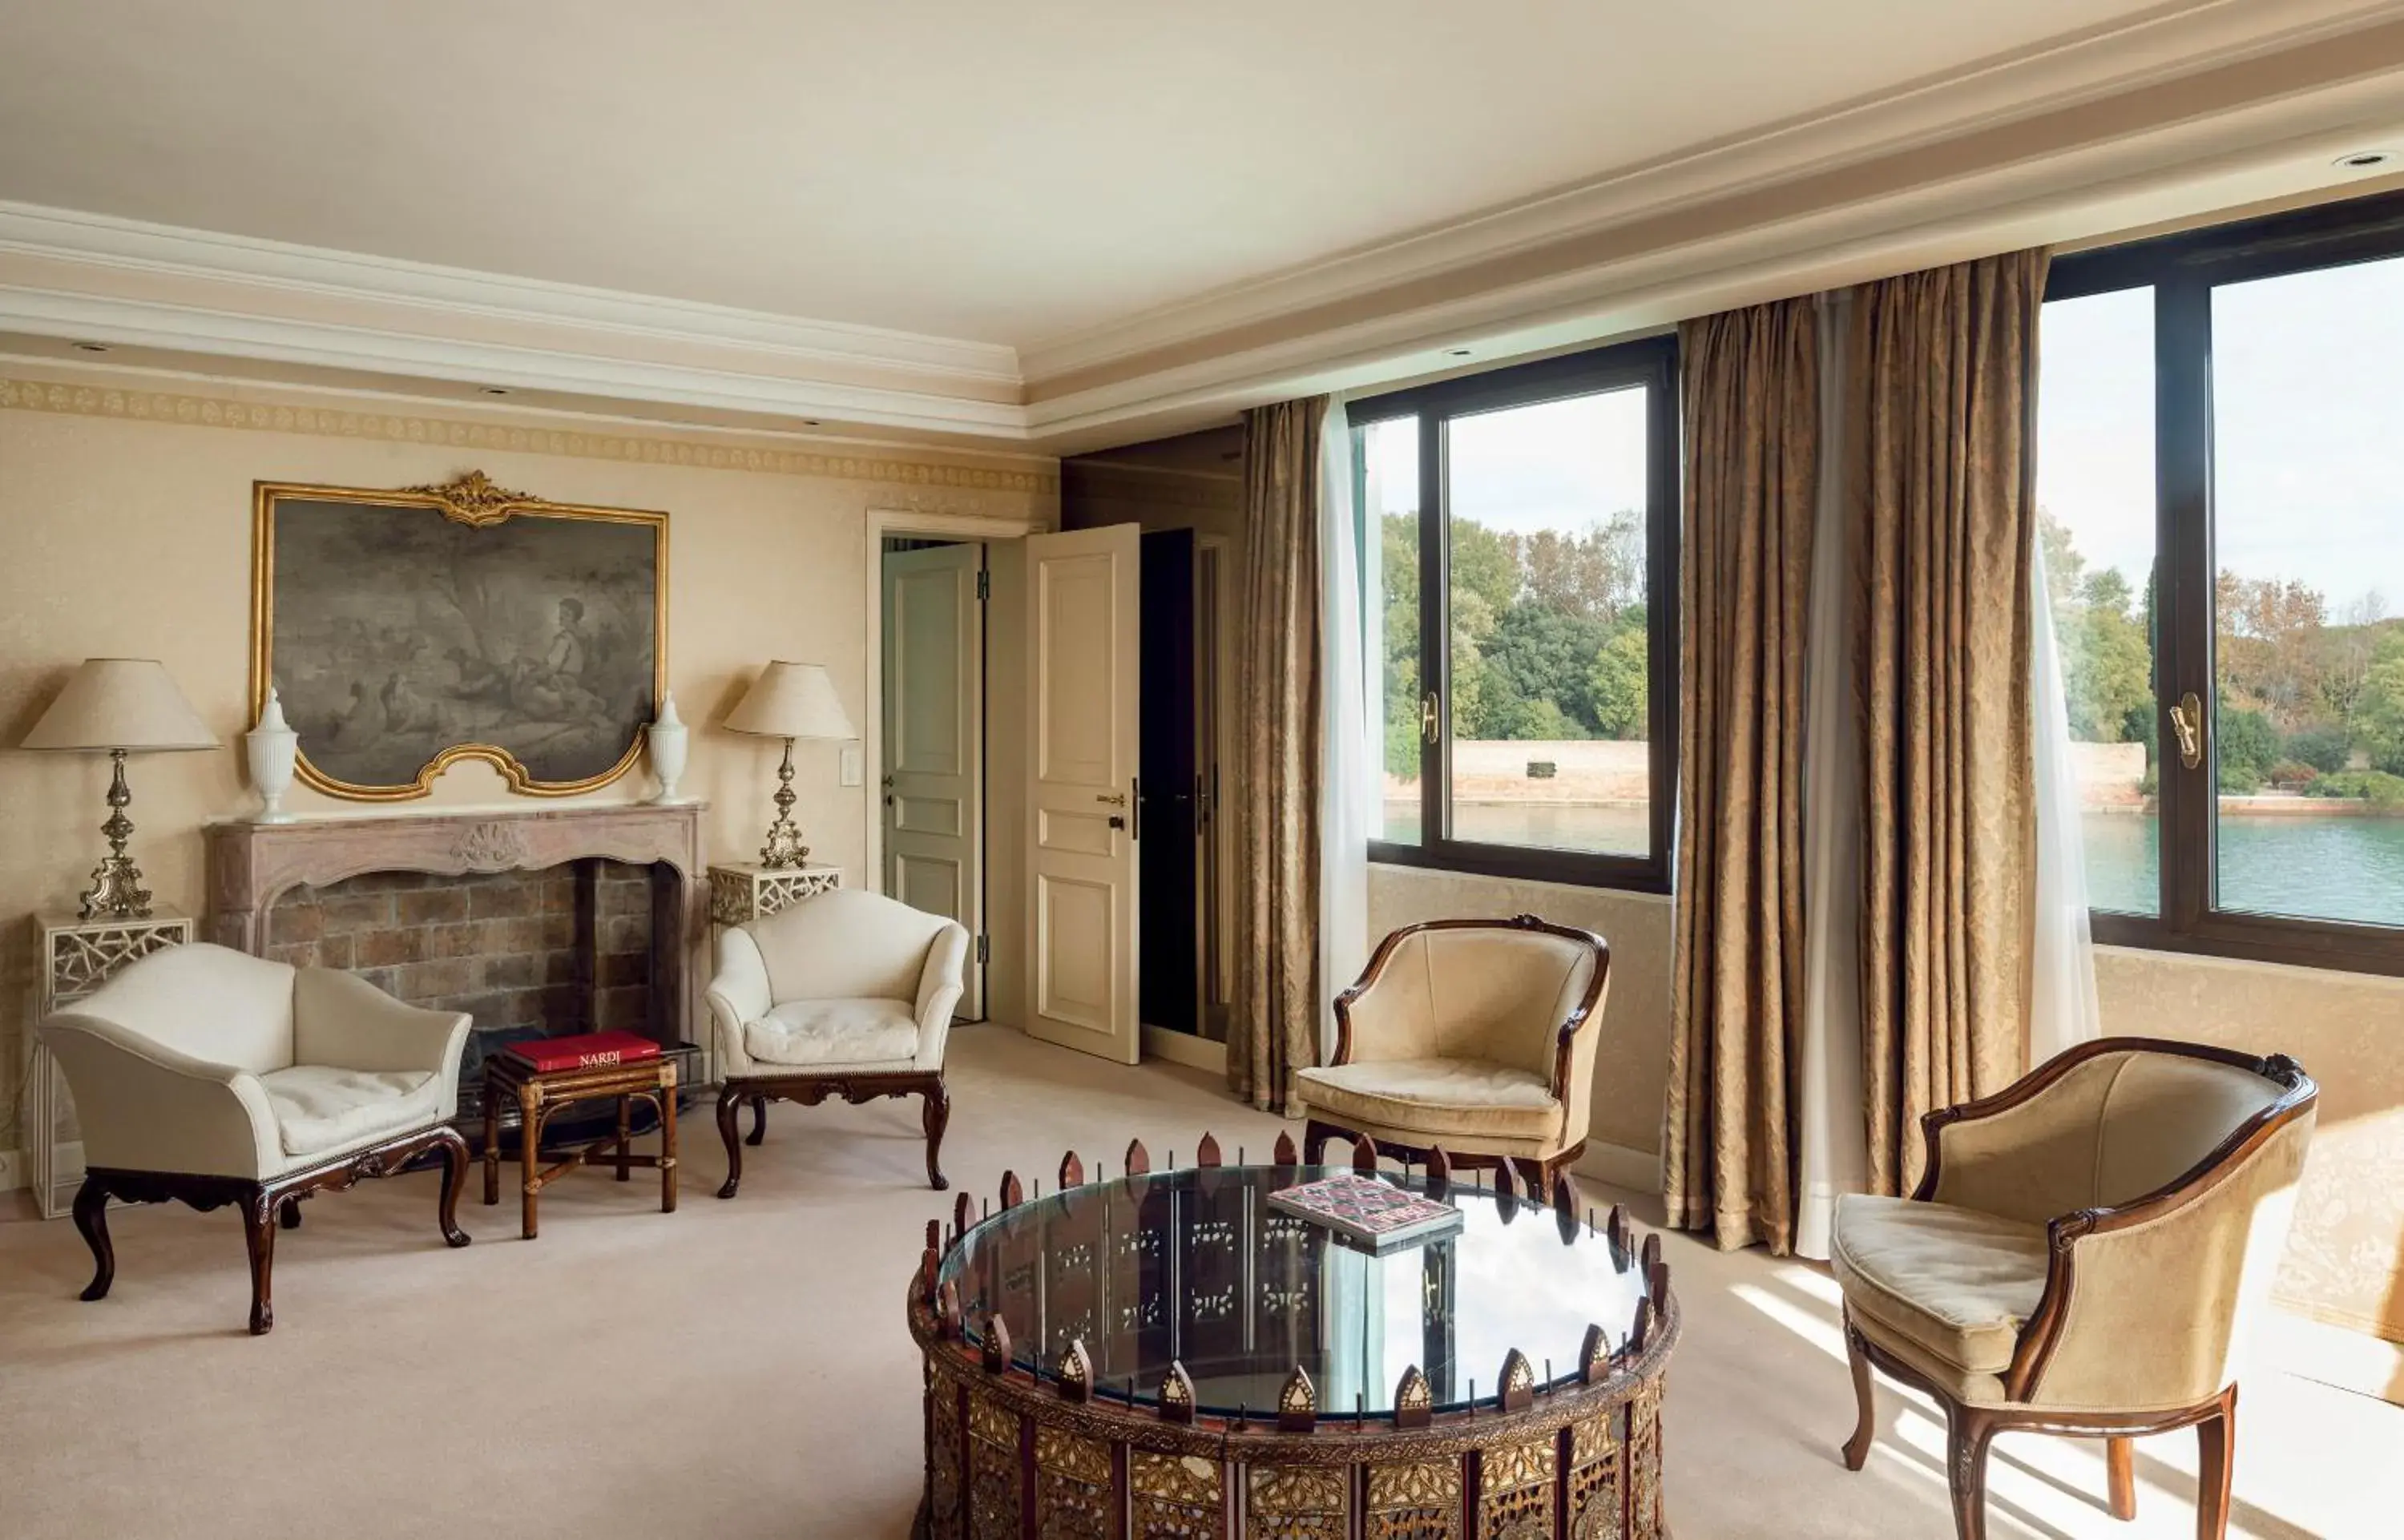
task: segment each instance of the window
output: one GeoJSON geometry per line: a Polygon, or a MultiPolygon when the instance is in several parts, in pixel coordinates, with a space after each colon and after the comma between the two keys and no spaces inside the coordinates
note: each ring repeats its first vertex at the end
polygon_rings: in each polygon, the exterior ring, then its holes
{"type": "Polygon", "coordinates": [[[2404,199],[2383,197],[2067,258],[2054,265],[2041,337],[2038,505],[2081,787],[2090,889],[2099,940],[2404,974],[2404,440],[2390,421],[2404,389],[2404,199]]]}
{"type": "Polygon", "coordinates": [[[1372,859],[1514,876],[1667,890],[1675,785],[1676,444],[1673,339],[1661,338],[1473,376],[1351,403],[1367,666],[1377,675],[1365,694],[1379,710],[1385,795],[1372,859]]]}

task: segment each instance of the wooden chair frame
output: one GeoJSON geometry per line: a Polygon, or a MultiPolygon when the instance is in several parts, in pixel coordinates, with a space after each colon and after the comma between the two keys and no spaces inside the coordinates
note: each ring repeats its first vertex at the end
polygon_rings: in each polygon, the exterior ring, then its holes
{"type": "MultiPolygon", "coordinates": [[[[2060,1343],[2077,1282],[2076,1242],[2080,1239],[2154,1222],[2208,1195],[2269,1139],[2315,1106],[2318,1087],[2294,1060],[2283,1055],[2265,1058],[2202,1045],[2144,1038],[2105,1038],[2076,1045],[1993,1097],[1928,1113],[1922,1119],[1927,1163],[1911,1200],[1933,1202],[1940,1179],[1943,1128],[2004,1113],[2034,1099],[2087,1060],[2113,1053],[2147,1052],[2201,1059],[2244,1069],[2282,1087],[2277,1099],[2242,1123],[2204,1157],[2167,1184],[2125,1203],[2077,1210],[2048,1221],[2048,1278],[2037,1307],[2020,1331],[2004,1386],[2013,1403],[2033,1398],[2060,1343]]],[[[2197,1524],[2199,1540],[2221,1540],[2227,1532],[2233,1467],[2236,1383],[2187,1407],[2148,1412],[2073,1411],[1966,1404],[1865,1336],[1846,1311],[1845,1333],[1858,1410],[1857,1428],[1842,1449],[1848,1469],[1863,1469],[1877,1430],[1870,1368],[1930,1394],[1945,1409],[1948,1433],[1948,1474],[1959,1540],[1984,1540],[1985,1475],[1989,1444],[2002,1431],[2106,1438],[2110,1512],[2120,1519],[2134,1518],[2133,1438],[2196,1427],[2201,1453],[2197,1524]]]]}

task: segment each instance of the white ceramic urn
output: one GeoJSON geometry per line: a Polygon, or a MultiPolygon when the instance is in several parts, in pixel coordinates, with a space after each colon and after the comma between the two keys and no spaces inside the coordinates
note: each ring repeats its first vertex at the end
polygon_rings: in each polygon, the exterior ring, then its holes
{"type": "Polygon", "coordinates": [[[647,730],[651,770],[660,784],[658,791],[650,799],[653,804],[672,805],[687,800],[678,795],[678,785],[688,763],[689,730],[678,715],[672,693],[664,697],[658,718],[647,730]]]}
{"type": "Polygon", "coordinates": [[[253,820],[268,824],[294,821],[294,815],[282,809],[281,801],[294,780],[297,753],[297,734],[287,722],[276,690],[272,686],[257,725],[245,735],[249,774],[264,805],[253,820]]]}

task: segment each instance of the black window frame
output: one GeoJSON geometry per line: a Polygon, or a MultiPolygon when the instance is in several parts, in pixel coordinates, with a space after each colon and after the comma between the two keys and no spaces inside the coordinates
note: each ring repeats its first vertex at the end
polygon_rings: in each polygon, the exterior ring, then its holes
{"type": "MultiPolygon", "coordinates": [[[[1351,428],[1410,416],[1419,420],[1419,677],[1423,703],[1432,692],[1437,703],[1435,732],[1420,734],[1421,838],[1416,845],[1373,839],[1367,848],[1371,861],[1485,875],[1666,894],[1670,890],[1677,798],[1681,455],[1677,340],[1662,335],[1445,380],[1347,403],[1351,428]],[[1454,840],[1450,788],[1452,685],[1448,639],[1450,496],[1447,455],[1451,419],[1639,386],[1647,388],[1646,574],[1650,852],[1642,857],[1454,840]]],[[[1361,513],[1364,560],[1378,528],[1364,511],[1361,513]]],[[[1367,690],[1382,689],[1372,660],[1367,690]]]]}
{"type": "Polygon", "coordinates": [[[2189,692],[2206,706],[2216,701],[2212,432],[2212,291],[2215,287],[2404,256],[2404,195],[2389,193],[2061,257],[2050,265],[2047,301],[2141,287],[2153,289],[2155,324],[2156,634],[2154,650],[2160,867],[2158,915],[2090,910],[2091,931],[2098,943],[2396,976],[2404,975],[2404,929],[2220,909],[2216,904],[2217,708],[2202,713],[2211,726],[2201,764],[2182,765],[2170,711],[2189,692]]]}

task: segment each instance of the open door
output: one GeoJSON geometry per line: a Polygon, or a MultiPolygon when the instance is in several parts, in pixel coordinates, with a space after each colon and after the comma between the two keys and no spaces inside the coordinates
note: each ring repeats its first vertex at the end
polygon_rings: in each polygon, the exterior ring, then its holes
{"type": "MultiPolygon", "coordinates": [[[[915,908],[955,919],[973,937],[984,937],[983,749],[984,631],[980,595],[984,546],[961,543],[883,554],[883,743],[884,892],[915,908]]],[[[974,1021],[984,1017],[984,967],[972,945],[957,1017],[974,1021]]]]}
{"type": "Polygon", "coordinates": [[[1140,536],[1135,525],[1030,537],[1027,541],[1029,689],[1028,920],[1030,1036],[1130,1064],[1139,1061],[1138,882],[1140,626],[1140,536]]]}

